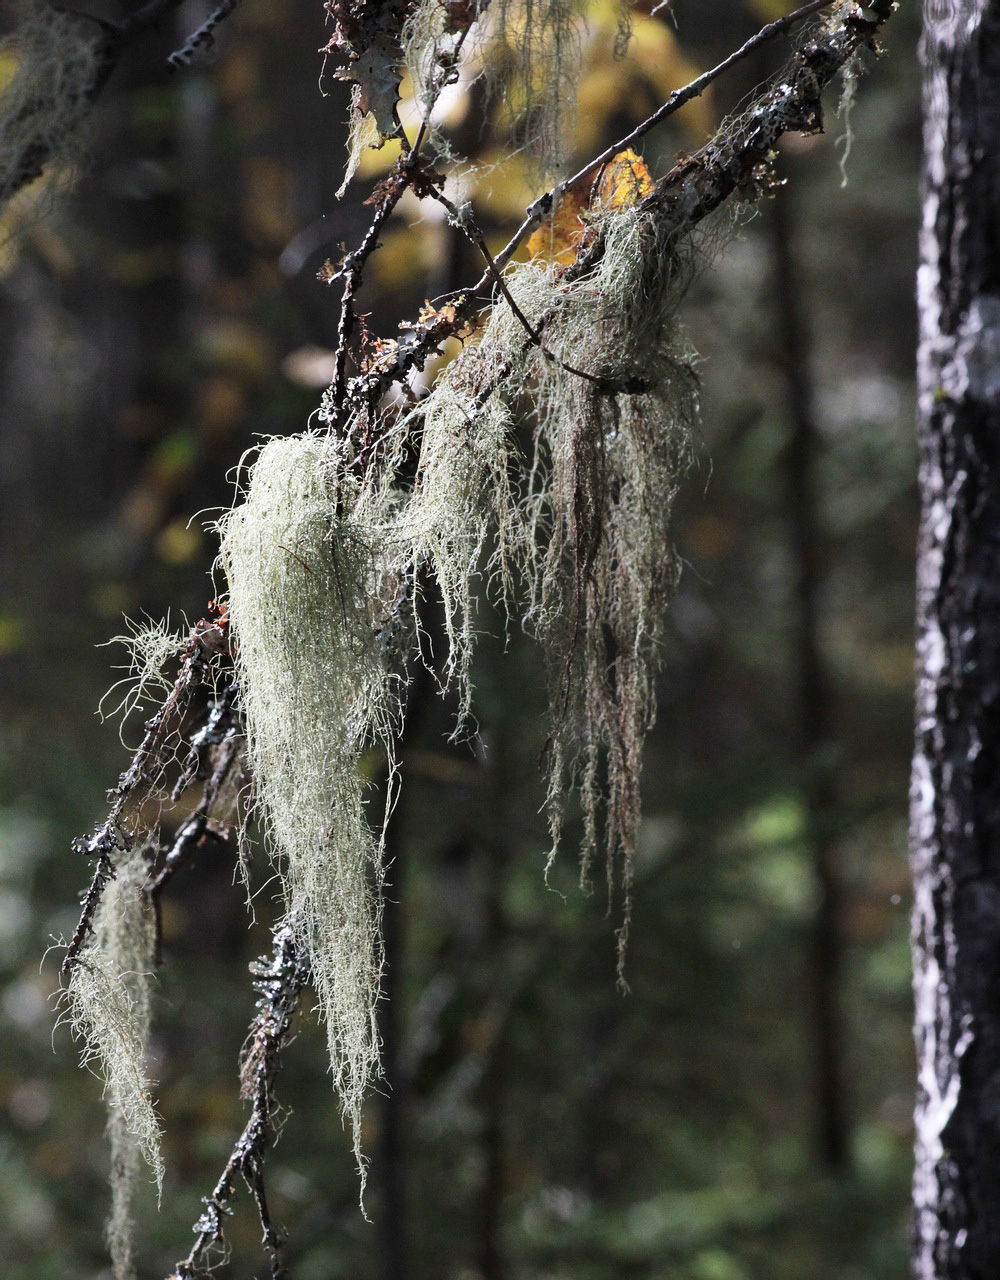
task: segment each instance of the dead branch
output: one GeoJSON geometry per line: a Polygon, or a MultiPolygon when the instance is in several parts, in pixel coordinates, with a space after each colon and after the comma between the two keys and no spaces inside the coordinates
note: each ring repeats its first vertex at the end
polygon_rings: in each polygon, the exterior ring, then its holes
{"type": "Polygon", "coordinates": [[[283,1239],[271,1220],[264,1183],[264,1160],[279,1130],[274,1088],[282,1052],[290,1037],[292,1022],[302,991],[309,979],[309,962],[305,951],[297,941],[294,922],[286,919],[275,930],[273,952],[250,966],[259,1010],[251,1025],[241,1064],[241,1096],[251,1104],[251,1114],[210,1196],[204,1200],[205,1210],[194,1226],[197,1238],[192,1251],[176,1268],[169,1280],[192,1280],[207,1273],[207,1255],[223,1240],[225,1219],[231,1215],[240,1177],[252,1194],[260,1220],[264,1244],[270,1254],[272,1280],[280,1280],[285,1274],[282,1258],[283,1239]]]}
{"type": "MultiPolygon", "coordinates": [[[[694,156],[685,159],[660,180],[644,204],[672,222],[678,238],[688,234],[735,192],[750,201],[759,197],[768,155],[785,132],[819,132],[822,128],[822,92],[859,51],[874,48],[876,37],[894,10],[896,0],[879,0],[863,12],[859,6],[828,29],[819,31],[795,51],[790,62],[741,117],[725,123],[717,136],[694,156]]],[[[454,298],[450,306],[411,328],[397,346],[352,380],[344,399],[360,412],[438,352],[444,340],[467,329],[484,304],[484,291],[494,282],[494,270],[506,267],[528,235],[551,213],[562,194],[686,103],[760,44],[787,31],[791,25],[826,6],[816,3],[765,27],[735,54],[675,94],[645,121],[588,162],[578,173],[547,191],[530,206],[521,225],[477,282],[454,298]]],[[[593,242],[583,244],[576,264],[567,269],[566,282],[578,277],[595,261],[598,251],[593,242]]]]}
{"type": "Polygon", "coordinates": [[[175,683],[160,708],[146,723],[144,736],[129,765],[108,795],[112,803],[108,816],[91,835],[74,839],[73,850],[89,858],[97,857],[97,864],[90,884],[83,898],[81,914],[61,966],[61,976],[65,979],[90,935],[94,914],[107,884],[114,876],[113,852],[131,849],[132,834],[125,828],[124,817],[128,807],[136,808],[155,790],[163,769],[166,745],[173,730],[180,721],[195,689],[214,677],[225,654],[224,633],[219,625],[202,620],[192,629],[175,683]]]}

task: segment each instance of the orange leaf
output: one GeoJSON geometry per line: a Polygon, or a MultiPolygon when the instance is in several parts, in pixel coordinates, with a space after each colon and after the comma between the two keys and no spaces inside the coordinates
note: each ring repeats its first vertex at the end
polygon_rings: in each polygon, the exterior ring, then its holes
{"type": "Polygon", "coordinates": [[[631,149],[626,149],[614,157],[605,168],[600,178],[596,202],[604,210],[624,209],[634,205],[653,190],[653,180],[642,158],[631,149]]]}
{"type": "Polygon", "coordinates": [[[565,193],[552,216],[532,233],[527,243],[528,258],[541,257],[560,265],[569,265],[574,259],[585,231],[588,212],[620,210],[630,207],[649,194],[653,187],[653,181],[642,158],[630,148],[619,153],[597,174],[596,190],[593,170],[565,193]]]}

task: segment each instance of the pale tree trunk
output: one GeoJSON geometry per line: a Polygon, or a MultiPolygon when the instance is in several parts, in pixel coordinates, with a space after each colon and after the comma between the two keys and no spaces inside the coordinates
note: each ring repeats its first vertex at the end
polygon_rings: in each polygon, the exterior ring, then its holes
{"type": "Polygon", "coordinates": [[[912,860],[915,884],[914,949],[918,1076],[913,1273],[920,1280],[996,1280],[1000,1275],[1000,0],[926,0],[924,45],[926,166],[919,296],[921,331],[919,362],[922,521],[918,569],[917,733],[912,782],[912,860]]]}

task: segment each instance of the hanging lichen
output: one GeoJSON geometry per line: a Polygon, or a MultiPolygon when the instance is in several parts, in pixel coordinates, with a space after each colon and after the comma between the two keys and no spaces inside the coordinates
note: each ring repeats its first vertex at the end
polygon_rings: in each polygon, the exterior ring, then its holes
{"type": "Polygon", "coordinates": [[[97,21],[57,8],[41,0],[25,0],[19,9],[18,26],[4,47],[17,58],[17,70],[0,97],[0,210],[19,189],[39,176],[46,165],[64,165],[80,156],[86,113],[108,69],[107,39],[97,21]]]}
{"type": "Polygon", "coordinates": [[[467,677],[472,640],[470,578],[482,561],[488,536],[495,535],[493,556],[509,606],[516,611],[515,569],[526,576],[525,626],[541,641],[549,669],[548,804],[554,852],[564,823],[567,793],[578,785],[583,809],[582,880],[588,883],[594,853],[603,846],[610,893],[621,890],[620,958],[624,956],[631,902],[632,859],[637,835],[642,744],[656,709],[653,696],[664,610],[676,583],[678,565],[669,534],[672,501],[689,462],[698,388],[677,320],[677,306],[691,275],[672,239],[652,215],[633,207],[604,216],[599,225],[603,249],[593,270],[568,284],[549,262],[531,262],[509,272],[506,287],[544,346],[531,341],[514,309],[499,301],[478,343],[450,366],[422,408],[423,451],[410,512],[415,552],[427,560],[442,589],[453,647],[453,668],[468,695],[467,677]],[[512,478],[514,405],[530,386],[535,424],[535,456],[519,485],[512,478]]]}
{"type": "Polygon", "coordinates": [[[623,959],[630,915],[632,866],[639,819],[639,784],[643,740],[655,713],[654,689],[665,608],[677,582],[678,563],[669,532],[673,501],[690,460],[692,431],[697,417],[697,384],[677,319],[677,307],[690,277],[669,234],[652,215],[629,209],[606,220],[602,255],[595,270],[552,299],[544,336],[551,359],[532,347],[541,464],[532,498],[534,520],[545,552],[535,559],[529,624],[547,651],[550,687],[549,808],[554,841],[558,841],[568,786],[578,781],[584,816],[581,877],[587,883],[591,859],[603,841],[610,891],[617,879],[624,896],[619,955],[623,959]],[[606,386],[636,388],[611,394],[606,386]]]}
{"type": "Polygon", "coordinates": [[[82,1061],[93,1062],[104,1081],[111,1155],[112,1208],[106,1229],[116,1280],[131,1280],[135,1275],[132,1202],[143,1159],[152,1170],[159,1189],[165,1172],[160,1149],[161,1124],[152,1104],[152,1086],[146,1067],[151,1019],[151,989],[155,931],[153,913],[144,891],[149,868],[144,848],[122,854],[97,911],[90,941],[74,962],[64,997],[66,1020],[83,1043],[82,1061]]]}
{"type": "MultiPolygon", "coordinates": [[[[466,0],[425,0],[412,6],[403,32],[403,49],[417,104],[428,121],[437,97],[442,72],[450,67],[457,36],[476,18],[466,70],[484,79],[486,103],[493,109],[515,150],[522,151],[540,174],[549,177],[561,171],[567,159],[566,138],[573,119],[588,25],[587,0],[491,0],[477,5],[466,0]]],[[[629,3],[619,5],[616,50],[622,52],[629,36],[629,3]]]]}
{"type": "Polygon", "coordinates": [[[290,919],[298,920],[326,1028],[333,1074],[360,1161],[360,1110],[365,1088],[379,1067],[374,1009],[382,964],[378,925],[381,881],[380,841],[367,822],[359,757],[364,749],[381,742],[389,752],[399,714],[398,686],[382,657],[377,635],[382,565],[386,562],[388,498],[346,472],[335,444],[327,436],[311,433],[266,444],[250,469],[244,502],[221,520],[221,562],[229,584],[229,610],[257,807],[281,868],[290,919]]]}
{"type": "Polygon", "coordinates": [[[483,372],[476,347],[449,368],[433,392],[415,413],[410,425],[420,429],[420,459],[412,495],[399,517],[396,545],[401,574],[415,578],[418,566],[427,565],[441,591],[448,648],[444,675],[459,691],[458,727],[468,722],[471,698],[470,664],[474,645],[474,586],[482,573],[498,580],[503,598],[513,600],[517,568],[524,549],[523,513],[519,507],[514,465],[513,418],[505,397],[490,394],[483,397],[476,381],[483,372]],[[491,554],[483,555],[492,538],[491,554]]]}

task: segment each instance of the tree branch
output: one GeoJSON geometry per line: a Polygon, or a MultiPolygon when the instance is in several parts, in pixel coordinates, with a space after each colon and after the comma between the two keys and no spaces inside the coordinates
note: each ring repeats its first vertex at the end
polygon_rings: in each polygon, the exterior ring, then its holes
{"type": "MultiPolygon", "coordinates": [[[[822,128],[822,91],[858,51],[872,47],[877,34],[896,6],[893,0],[882,0],[867,11],[874,16],[866,18],[853,8],[838,23],[799,46],[789,65],[737,120],[727,122],[713,140],[692,157],[684,159],[662,179],[641,205],[671,219],[679,238],[691,231],[738,189],[750,200],[761,194],[757,170],[782,135],[790,131],[816,132],[822,128]]],[[[489,266],[480,278],[446,310],[410,330],[412,336],[351,381],[346,397],[358,410],[374,401],[437,352],[444,341],[467,327],[481,306],[481,294],[493,282],[493,271],[489,266]]],[[[689,100],[748,53],[824,6],[816,2],[764,28],[731,57],[674,94],[643,123],[614,142],[569,179],[554,186],[530,206],[523,222],[493,262],[498,270],[508,264],[528,234],[550,213],[561,195],[572,185],[612,158],[689,100]]],[[[568,282],[582,274],[593,263],[599,250],[592,242],[563,276],[568,282]]]]}
{"type": "Polygon", "coordinates": [[[282,1258],[283,1238],[270,1220],[263,1175],[263,1162],[279,1130],[274,1088],[283,1049],[289,1041],[293,1017],[310,972],[307,954],[297,941],[294,921],[286,919],[275,929],[273,953],[251,965],[259,1011],[252,1022],[241,1065],[241,1096],[251,1103],[251,1114],[210,1196],[204,1200],[206,1208],[194,1228],[198,1237],[189,1255],[177,1265],[169,1280],[192,1280],[208,1272],[207,1259],[210,1250],[223,1239],[225,1218],[230,1215],[237,1195],[238,1178],[242,1177],[254,1199],[260,1220],[264,1244],[270,1254],[272,1280],[280,1280],[285,1274],[282,1258]]]}
{"type": "MultiPolygon", "coordinates": [[[[148,0],[137,11],[119,22],[112,22],[92,14],[66,9],[81,20],[96,23],[100,31],[100,41],[91,83],[82,89],[80,100],[84,107],[90,107],[97,100],[128,49],[144,34],[181,6],[184,0],[148,0]]],[[[0,188],[0,207],[41,176],[55,153],[58,144],[54,138],[41,134],[30,139],[19,154],[5,168],[5,176],[0,188]]],[[[190,60],[189,51],[211,39],[212,31],[239,0],[223,0],[221,5],[170,60],[172,66],[190,60]]],[[[29,103],[20,114],[21,123],[41,114],[47,105],[43,100],[29,103]]]]}
{"type": "Polygon", "coordinates": [[[91,883],[84,896],[79,920],[61,966],[61,975],[64,981],[90,935],[95,912],[107,883],[114,878],[113,852],[129,850],[132,837],[122,824],[126,809],[141,802],[155,789],[163,766],[165,748],[172,726],[180,720],[195,688],[207,681],[209,674],[225,652],[225,638],[221,626],[201,621],[192,629],[175,683],[161,707],[145,724],[145,734],[128,767],[122,774],[116,787],[107,794],[113,804],[107,818],[91,835],[73,840],[73,851],[98,859],[91,883]]]}

